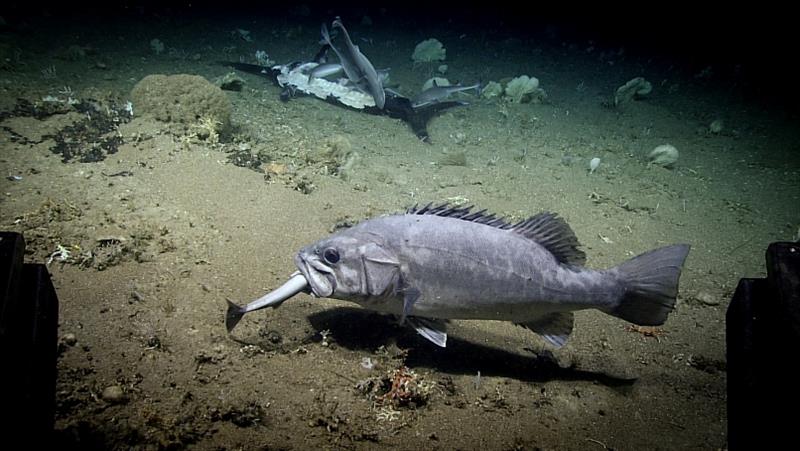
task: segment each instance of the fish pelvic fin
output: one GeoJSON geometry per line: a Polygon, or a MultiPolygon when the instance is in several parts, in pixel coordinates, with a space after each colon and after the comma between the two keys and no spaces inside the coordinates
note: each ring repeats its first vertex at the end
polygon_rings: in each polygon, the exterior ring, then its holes
{"type": "Polygon", "coordinates": [[[657,326],[663,324],[674,307],[677,297],[679,280],[683,265],[690,249],[689,244],[679,244],[659,248],[637,256],[614,268],[625,287],[625,292],[620,302],[607,313],[640,326],[657,326]]]}
{"type": "Polygon", "coordinates": [[[445,348],[447,340],[446,325],[445,321],[428,318],[410,316],[405,319],[419,334],[439,347],[445,348]]]}
{"type": "Polygon", "coordinates": [[[227,298],[228,307],[225,320],[225,324],[228,332],[230,333],[235,327],[244,315],[246,313],[246,309],[235,304],[227,298]]]}

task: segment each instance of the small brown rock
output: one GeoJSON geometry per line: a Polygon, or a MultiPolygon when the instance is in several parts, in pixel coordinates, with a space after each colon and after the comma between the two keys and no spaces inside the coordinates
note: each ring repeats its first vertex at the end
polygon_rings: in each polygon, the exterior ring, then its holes
{"type": "Polygon", "coordinates": [[[264,165],[264,170],[265,174],[270,176],[274,175],[278,176],[286,174],[288,171],[287,165],[279,163],[272,162],[264,165]]]}
{"type": "Polygon", "coordinates": [[[715,306],[721,304],[721,299],[717,296],[705,291],[699,291],[695,297],[698,302],[704,305],[711,306],[715,306]]]}
{"type": "Polygon", "coordinates": [[[77,338],[75,334],[71,333],[66,333],[62,338],[63,342],[67,345],[70,346],[74,346],[77,342],[77,338]]]}
{"type": "Polygon", "coordinates": [[[124,391],[122,387],[118,385],[114,385],[108,387],[104,389],[101,396],[104,401],[114,404],[121,404],[127,402],[127,398],[124,391]]]}

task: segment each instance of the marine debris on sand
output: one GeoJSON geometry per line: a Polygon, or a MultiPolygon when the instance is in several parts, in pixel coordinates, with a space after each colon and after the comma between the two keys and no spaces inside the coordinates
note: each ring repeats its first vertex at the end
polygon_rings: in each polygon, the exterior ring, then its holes
{"type": "Polygon", "coordinates": [[[637,77],[630,80],[618,88],[615,92],[613,103],[614,107],[619,107],[634,100],[639,100],[649,95],[652,91],[652,84],[642,77],[637,77]]]}

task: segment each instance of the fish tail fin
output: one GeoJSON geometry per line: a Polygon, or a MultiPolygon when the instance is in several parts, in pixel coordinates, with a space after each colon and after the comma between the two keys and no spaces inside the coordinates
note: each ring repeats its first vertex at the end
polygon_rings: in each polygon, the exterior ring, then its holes
{"type": "Polygon", "coordinates": [[[674,307],[678,292],[678,284],[682,267],[690,249],[689,244],[677,244],[653,250],[635,257],[621,264],[615,268],[619,275],[621,281],[625,286],[625,293],[622,299],[609,313],[614,316],[638,325],[647,326],[655,326],[663,324],[674,307]]]}
{"type": "Polygon", "coordinates": [[[246,309],[235,304],[227,298],[228,307],[225,322],[226,327],[229,334],[235,327],[244,315],[246,313],[246,309]]]}

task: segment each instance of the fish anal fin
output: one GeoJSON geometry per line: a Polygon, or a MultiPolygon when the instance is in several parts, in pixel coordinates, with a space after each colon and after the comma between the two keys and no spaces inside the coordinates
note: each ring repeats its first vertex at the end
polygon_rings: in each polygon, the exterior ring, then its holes
{"type": "Polygon", "coordinates": [[[547,314],[533,320],[517,324],[530,330],[540,335],[549,343],[556,347],[560,347],[565,344],[571,333],[574,322],[574,316],[572,312],[557,312],[547,314]]]}

